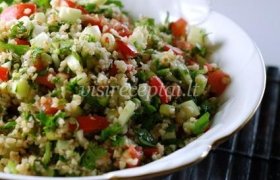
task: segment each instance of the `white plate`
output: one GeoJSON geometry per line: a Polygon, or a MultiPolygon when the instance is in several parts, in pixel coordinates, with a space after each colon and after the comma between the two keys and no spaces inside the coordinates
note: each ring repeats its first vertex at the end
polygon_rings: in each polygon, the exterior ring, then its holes
{"type": "MultiPolygon", "coordinates": [[[[91,179],[93,180],[117,178],[129,178],[150,175],[162,174],[170,172],[181,167],[187,166],[197,162],[207,156],[212,147],[226,138],[244,126],[251,118],[259,105],[264,93],[266,79],[265,66],[260,52],[254,43],[242,29],[229,19],[216,12],[211,12],[207,20],[199,26],[206,28],[207,32],[212,32],[209,36],[211,42],[219,47],[213,55],[213,60],[218,63],[221,68],[231,75],[232,82],[224,95],[224,102],[214,119],[214,122],[210,130],[185,147],[159,160],[143,166],[135,168],[111,172],[100,176],[90,177],[66,178],[69,179],[77,179],[82,180],[91,179]]],[[[157,9],[148,11],[148,15],[155,17],[160,21],[166,16],[166,4],[162,4],[157,9]]],[[[46,180],[50,178],[15,175],[0,173],[0,178],[7,179],[21,179],[25,180],[42,179],[46,180]]],[[[170,12],[174,18],[181,15],[175,9],[169,8],[170,12]]],[[[129,9],[136,9],[142,4],[135,6],[131,2],[132,7],[126,7],[129,9]]],[[[55,178],[59,180],[64,178],[55,178]]]]}

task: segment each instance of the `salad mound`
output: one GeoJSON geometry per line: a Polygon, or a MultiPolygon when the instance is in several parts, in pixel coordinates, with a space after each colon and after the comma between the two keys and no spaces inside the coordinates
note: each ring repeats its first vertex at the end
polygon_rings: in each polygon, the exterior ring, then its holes
{"type": "Polygon", "coordinates": [[[210,52],[207,45],[207,34],[204,29],[189,26],[183,18],[171,22],[167,16],[165,23],[158,24],[154,19],[145,17],[138,19],[133,19],[124,11],[122,2],[118,0],[27,0],[1,1],[0,30],[0,171],[7,173],[44,176],[84,176],[97,175],[120,169],[137,167],[156,160],[183,147],[210,128],[211,121],[218,109],[218,99],[230,82],[230,77],[214,63],[209,62],[210,52]]]}

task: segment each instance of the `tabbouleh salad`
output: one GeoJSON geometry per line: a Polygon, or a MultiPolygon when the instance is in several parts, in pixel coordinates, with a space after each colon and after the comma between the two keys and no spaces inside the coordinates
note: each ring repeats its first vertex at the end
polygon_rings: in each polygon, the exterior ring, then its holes
{"type": "Polygon", "coordinates": [[[212,118],[217,111],[218,97],[223,93],[230,81],[230,77],[215,64],[208,62],[207,33],[198,27],[190,27],[183,18],[170,22],[167,18],[164,23],[158,24],[151,18],[132,19],[123,9],[123,4],[118,0],[34,0],[28,1],[8,0],[1,3],[0,28],[0,171],[7,173],[46,176],[83,176],[96,175],[115,170],[140,166],[165,156],[184,146],[208,129],[212,118]]]}

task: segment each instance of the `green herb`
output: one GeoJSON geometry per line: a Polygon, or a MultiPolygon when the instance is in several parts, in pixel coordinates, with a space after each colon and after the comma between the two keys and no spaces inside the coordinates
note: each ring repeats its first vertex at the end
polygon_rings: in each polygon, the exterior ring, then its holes
{"type": "Polygon", "coordinates": [[[49,25],[48,28],[50,32],[58,32],[60,28],[60,26],[56,24],[57,25],[49,25]]]}
{"type": "Polygon", "coordinates": [[[115,123],[103,130],[102,129],[101,136],[101,140],[104,141],[113,136],[118,135],[116,134],[121,134],[123,130],[123,128],[119,123],[115,123]]]}
{"type": "Polygon", "coordinates": [[[50,1],[48,0],[33,0],[34,4],[35,3],[40,7],[44,9],[47,9],[50,5],[50,1]]]}
{"type": "Polygon", "coordinates": [[[136,133],[139,145],[144,146],[150,147],[154,147],[156,144],[157,143],[153,136],[150,133],[150,132],[145,129],[139,129],[135,131],[137,132],[136,133]]]}
{"type": "Polygon", "coordinates": [[[206,113],[199,118],[194,125],[193,130],[192,128],[192,132],[196,135],[198,135],[204,132],[208,126],[209,124],[210,113],[206,112],[208,113],[206,113]]]}
{"type": "Polygon", "coordinates": [[[105,156],[106,156],[107,152],[105,149],[98,146],[96,144],[90,143],[87,149],[83,154],[81,158],[81,166],[85,167],[85,168],[93,170],[96,166],[96,161],[101,158],[105,156]]]}
{"type": "Polygon", "coordinates": [[[44,131],[47,132],[53,131],[57,128],[58,124],[57,121],[59,118],[63,118],[65,117],[65,113],[62,113],[62,112],[54,116],[49,116],[47,115],[42,111],[36,115],[36,118],[41,121],[40,122],[43,127],[44,131]]]}
{"type": "Polygon", "coordinates": [[[191,51],[192,56],[199,55],[200,55],[200,56],[205,58],[207,55],[207,48],[200,45],[201,44],[196,44],[196,45],[191,51]]]}
{"type": "Polygon", "coordinates": [[[92,96],[90,92],[89,94],[85,96],[84,101],[87,104],[92,108],[101,109],[105,108],[109,103],[110,97],[108,96],[92,96]]]}
{"type": "Polygon", "coordinates": [[[16,125],[16,121],[12,121],[8,122],[3,126],[0,127],[0,133],[5,133],[9,132],[14,129],[16,125]]]}
{"type": "Polygon", "coordinates": [[[200,110],[203,115],[205,113],[208,112],[211,114],[215,113],[217,110],[218,106],[217,101],[213,100],[212,101],[208,100],[207,100],[203,102],[202,103],[200,107],[202,109],[200,110]]]}
{"type": "Polygon", "coordinates": [[[0,13],[4,12],[3,11],[3,8],[1,6],[0,8],[0,13]]]}
{"type": "Polygon", "coordinates": [[[155,20],[152,18],[144,18],[136,22],[136,25],[139,26],[143,26],[150,27],[151,28],[155,26],[155,20]]]}
{"type": "Polygon", "coordinates": [[[115,147],[119,147],[124,145],[125,143],[125,138],[122,136],[113,136],[115,137],[111,138],[112,145],[115,147]]]}
{"type": "Polygon", "coordinates": [[[106,5],[113,4],[120,8],[123,8],[124,7],[123,3],[119,0],[107,0],[106,4],[105,2],[106,5]]]}
{"type": "Polygon", "coordinates": [[[89,12],[90,13],[94,13],[96,9],[96,4],[92,3],[88,3],[90,4],[85,5],[85,10],[89,12]]]}
{"type": "Polygon", "coordinates": [[[0,3],[4,2],[8,4],[9,5],[13,4],[14,0],[0,0],[0,3]]]}
{"type": "Polygon", "coordinates": [[[139,71],[136,75],[140,80],[142,82],[146,82],[154,75],[155,75],[153,72],[149,71],[139,71]]]}
{"type": "Polygon", "coordinates": [[[44,165],[46,165],[50,162],[52,155],[51,150],[52,146],[51,148],[51,142],[47,142],[45,146],[45,152],[42,158],[42,161],[44,165]]]}
{"type": "Polygon", "coordinates": [[[29,30],[25,27],[23,22],[21,20],[20,22],[13,26],[12,27],[10,31],[10,37],[15,38],[15,37],[22,38],[27,38],[30,34],[31,33],[27,31],[29,30]]]}
{"type": "Polygon", "coordinates": [[[159,109],[160,104],[161,106],[161,101],[159,97],[160,96],[154,96],[153,98],[152,96],[151,104],[157,109],[159,109]]]}
{"type": "Polygon", "coordinates": [[[71,47],[73,46],[73,41],[71,40],[62,40],[64,41],[60,41],[60,50],[59,48],[60,54],[67,55],[68,55],[72,53],[71,47]]]}
{"type": "Polygon", "coordinates": [[[44,50],[42,48],[34,47],[36,48],[32,48],[32,50],[31,55],[32,59],[36,59],[40,57],[43,52],[44,54],[44,50]]]}
{"type": "Polygon", "coordinates": [[[143,109],[144,107],[144,112],[148,114],[151,114],[157,111],[157,110],[154,106],[149,103],[145,101],[142,101],[143,109]]]}
{"type": "Polygon", "coordinates": [[[16,124],[16,121],[9,121],[11,122],[7,122],[4,126],[0,127],[0,129],[10,130],[15,128],[16,124]]]}
{"type": "Polygon", "coordinates": [[[21,45],[7,44],[3,42],[0,41],[0,51],[7,50],[11,51],[19,55],[23,55],[24,54],[29,50],[29,46],[25,45],[21,45]]]}

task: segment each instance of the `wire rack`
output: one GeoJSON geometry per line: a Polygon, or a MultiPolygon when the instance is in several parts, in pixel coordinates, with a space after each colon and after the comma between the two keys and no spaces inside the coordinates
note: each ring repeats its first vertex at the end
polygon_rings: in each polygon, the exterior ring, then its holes
{"type": "Polygon", "coordinates": [[[258,110],[250,123],[242,130],[226,142],[211,152],[207,158],[194,166],[185,169],[179,172],[164,177],[152,178],[158,180],[182,180],[180,179],[189,180],[204,180],[213,179],[217,180],[221,179],[234,180],[280,180],[280,80],[279,69],[275,67],[267,67],[267,85],[264,98],[258,110]]]}

